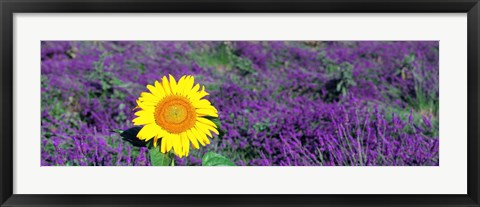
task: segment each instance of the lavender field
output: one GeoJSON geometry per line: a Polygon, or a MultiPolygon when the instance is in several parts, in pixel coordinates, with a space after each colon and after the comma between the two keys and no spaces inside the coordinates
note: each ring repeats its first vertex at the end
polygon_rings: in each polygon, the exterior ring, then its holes
{"type": "Polygon", "coordinates": [[[218,111],[219,135],[214,135],[209,144],[198,149],[192,149],[187,157],[175,157],[175,165],[202,166],[202,157],[207,152],[216,152],[240,166],[439,166],[439,41],[403,41],[395,42],[373,41],[345,42],[303,41],[151,41],[70,41],[42,41],[41,46],[41,166],[151,166],[147,147],[126,141],[119,132],[132,128],[137,98],[142,92],[147,91],[146,86],[170,74],[177,79],[184,75],[192,75],[198,83],[205,85],[205,90],[210,94],[206,97],[218,111]]]}

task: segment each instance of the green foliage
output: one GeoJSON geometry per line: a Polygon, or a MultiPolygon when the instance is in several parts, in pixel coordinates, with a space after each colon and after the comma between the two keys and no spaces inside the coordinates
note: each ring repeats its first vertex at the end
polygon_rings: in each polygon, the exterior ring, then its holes
{"type": "Polygon", "coordinates": [[[268,130],[270,128],[271,122],[270,124],[269,120],[263,120],[265,121],[258,122],[253,124],[252,127],[258,132],[265,131],[263,130],[268,130]]]}
{"type": "Polygon", "coordinates": [[[407,55],[406,55],[403,60],[403,63],[406,65],[410,65],[415,61],[416,57],[414,53],[412,53],[407,55]]]}
{"type": "Polygon", "coordinates": [[[417,68],[413,64],[416,59],[415,53],[410,54],[405,56],[402,63],[402,67],[400,71],[402,79],[413,79],[414,83],[414,95],[406,97],[408,103],[418,112],[425,115],[438,117],[439,105],[438,94],[429,92],[427,92],[432,90],[425,87],[425,75],[417,74],[421,71],[417,71],[417,68]]]}
{"type": "Polygon", "coordinates": [[[253,65],[252,62],[248,59],[244,59],[237,56],[233,56],[234,64],[236,68],[240,71],[241,75],[245,75],[254,73],[257,72],[253,69],[253,65]]]}
{"type": "Polygon", "coordinates": [[[318,56],[318,60],[321,62],[328,74],[332,75],[338,73],[338,71],[342,70],[342,67],[349,63],[338,64],[333,60],[327,57],[326,55],[326,51],[321,51],[318,56]]]}
{"type": "Polygon", "coordinates": [[[423,81],[425,81],[423,78],[415,73],[413,73],[414,79],[415,89],[415,93],[413,97],[411,96],[407,97],[407,102],[418,112],[422,114],[436,116],[434,117],[438,117],[439,109],[439,103],[438,94],[436,93],[431,92],[429,93],[430,90],[424,87],[423,81]]]}
{"type": "MultiPolygon", "coordinates": [[[[399,118],[404,122],[408,122],[409,116],[410,118],[411,109],[409,108],[403,109],[396,107],[386,107],[385,110],[385,116],[386,120],[391,121],[392,121],[394,113],[397,118],[399,118]]],[[[430,118],[430,121],[432,126],[430,129],[425,131],[425,135],[427,136],[434,137],[438,137],[439,135],[439,121],[438,117],[425,115],[430,118]]],[[[418,113],[412,113],[413,123],[417,126],[424,126],[422,114],[418,113]]],[[[412,133],[411,128],[407,126],[404,130],[404,132],[408,133],[412,133]]]]}
{"type": "Polygon", "coordinates": [[[348,88],[352,86],[356,86],[356,82],[355,81],[352,73],[353,69],[353,67],[351,64],[344,62],[346,63],[342,63],[340,69],[340,73],[339,82],[337,83],[336,90],[338,92],[344,96],[347,94],[348,88]]]}
{"type": "MultiPolygon", "coordinates": [[[[128,88],[133,85],[130,83],[125,83],[121,80],[113,73],[108,70],[110,69],[105,67],[104,63],[105,59],[111,54],[103,53],[99,58],[99,60],[93,63],[94,71],[88,74],[85,78],[92,81],[99,82],[101,86],[101,90],[100,94],[90,93],[91,98],[112,98],[123,99],[127,96],[125,94],[117,90],[114,90],[115,87],[128,88]]],[[[143,65],[138,65],[136,70],[142,70],[143,65]]]]}
{"type": "Polygon", "coordinates": [[[197,64],[203,67],[215,67],[218,71],[222,73],[226,71],[237,70],[240,74],[244,76],[250,74],[257,73],[253,68],[253,64],[250,59],[240,57],[234,54],[231,44],[228,42],[224,42],[216,48],[208,53],[196,53],[192,54],[192,58],[194,59],[197,64]]]}
{"type": "Polygon", "coordinates": [[[221,155],[217,154],[213,152],[208,152],[203,156],[202,161],[202,165],[205,166],[235,166],[235,164],[227,158],[221,155]]]}
{"type": "Polygon", "coordinates": [[[160,152],[159,147],[155,147],[150,149],[149,150],[151,166],[173,166],[174,164],[173,154],[172,153],[168,153],[164,154],[165,153],[160,152]]]}
{"type": "Polygon", "coordinates": [[[414,72],[415,68],[413,65],[413,64],[415,61],[415,57],[416,57],[414,53],[410,53],[412,54],[405,55],[403,60],[399,63],[400,65],[396,73],[396,75],[400,75],[403,80],[409,79],[412,73],[414,72]]]}
{"type": "Polygon", "coordinates": [[[408,99],[409,104],[415,108],[419,113],[436,116],[438,116],[439,110],[439,105],[438,96],[434,94],[426,94],[416,83],[415,90],[415,97],[412,98],[412,97],[408,99]]]}

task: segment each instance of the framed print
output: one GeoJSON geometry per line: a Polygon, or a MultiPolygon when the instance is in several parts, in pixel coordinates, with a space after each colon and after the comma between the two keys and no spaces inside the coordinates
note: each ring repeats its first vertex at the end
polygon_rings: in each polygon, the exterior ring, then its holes
{"type": "Polygon", "coordinates": [[[1,131],[1,206],[139,206],[366,206],[375,205],[398,206],[479,206],[478,102],[479,60],[479,5],[477,0],[455,1],[327,1],[317,0],[300,2],[276,0],[254,1],[169,1],[155,0],[138,2],[127,0],[73,2],[41,0],[37,1],[1,1],[2,126],[1,131]]]}

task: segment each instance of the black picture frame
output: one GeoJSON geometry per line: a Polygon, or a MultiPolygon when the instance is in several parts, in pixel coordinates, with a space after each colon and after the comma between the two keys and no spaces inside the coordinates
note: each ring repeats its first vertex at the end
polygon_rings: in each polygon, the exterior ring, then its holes
{"type": "Polygon", "coordinates": [[[0,0],[1,20],[1,45],[0,56],[1,70],[0,111],[2,123],[0,130],[0,206],[188,206],[373,206],[480,206],[479,137],[479,101],[480,95],[479,50],[480,46],[479,35],[480,5],[479,0],[334,0],[201,0],[77,0],[0,0]],[[13,14],[18,13],[115,13],[118,12],[153,13],[159,12],[168,13],[243,13],[315,13],[319,12],[340,13],[467,13],[468,23],[468,157],[468,178],[467,194],[463,195],[309,195],[150,195],[33,195],[13,194],[13,106],[13,38],[13,14]]]}

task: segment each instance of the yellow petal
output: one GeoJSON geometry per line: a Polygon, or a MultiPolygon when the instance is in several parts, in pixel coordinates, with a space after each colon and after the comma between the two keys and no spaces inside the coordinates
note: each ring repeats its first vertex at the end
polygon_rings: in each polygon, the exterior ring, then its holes
{"type": "MultiPolygon", "coordinates": [[[[162,145],[160,150],[162,151],[162,148],[166,148],[163,144],[163,136],[164,138],[167,134],[167,132],[160,127],[158,126],[159,127],[155,130],[157,130],[157,134],[154,140],[154,146],[155,148],[158,141],[158,139],[162,138],[162,142],[161,145],[162,145]]],[[[162,152],[165,153],[165,151],[162,152]]]]}
{"type": "Polygon", "coordinates": [[[162,137],[161,142],[161,144],[160,149],[162,153],[166,153],[167,151],[167,139],[166,137],[162,137]]]}
{"type": "Polygon", "coordinates": [[[202,86],[202,90],[198,92],[199,96],[199,99],[207,95],[208,95],[210,94],[205,91],[205,86],[202,86]]]}
{"type": "Polygon", "coordinates": [[[162,96],[166,96],[166,92],[165,92],[164,88],[160,82],[156,80],[154,84],[158,91],[164,95],[162,96]]]}
{"type": "Polygon", "coordinates": [[[161,139],[165,139],[165,142],[166,152],[168,152],[172,149],[173,145],[173,138],[170,133],[169,135],[168,135],[161,139]]]}
{"type": "Polygon", "coordinates": [[[205,143],[203,137],[206,137],[206,135],[199,131],[194,127],[191,129],[192,133],[197,141],[203,146],[205,146],[205,143]],[[201,135],[202,133],[203,135],[203,136],[201,135]]]}
{"type": "Polygon", "coordinates": [[[169,85],[170,85],[166,76],[165,75],[162,79],[162,85],[164,89],[165,93],[167,96],[172,94],[171,90],[169,85]]]}
{"type": "Polygon", "coordinates": [[[152,113],[153,114],[155,110],[155,106],[151,104],[144,102],[137,101],[137,107],[135,108],[139,108],[143,110],[141,111],[147,111],[152,113]]]}
{"type": "Polygon", "coordinates": [[[209,95],[205,90],[205,86],[202,86],[202,90],[191,95],[191,100],[199,100],[203,98],[204,96],[209,95]]]}
{"type": "Polygon", "coordinates": [[[150,111],[140,110],[142,111],[139,111],[135,112],[135,116],[141,117],[145,117],[149,118],[153,117],[153,113],[150,111]]]}
{"type": "Polygon", "coordinates": [[[191,92],[194,82],[194,77],[192,76],[188,76],[185,78],[184,89],[184,94],[188,94],[186,95],[190,96],[191,92]]]}
{"type": "Polygon", "coordinates": [[[196,108],[212,108],[214,109],[212,105],[211,106],[211,102],[205,99],[200,99],[202,100],[199,100],[192,102],[192,105],[196,108]]]}
{"type": "Polygon", "coordinates": [[[217,127],[215,123],[208,119],[201,117],[197,117],[197,121],[199,121],[201,123],[209,125],[216,128],[217,127]]]}
{"type": "Polygon", "coordinates": [[[144,125],[148,124],[155,123],[155,120],[153,115],[149,116],[141,116],[134,119],[131,121],[135,124],[133,125],[144,125]]]}
{"type": "Polygon", "coordinates": [[[140,96],[139,100],[145,102],[149,102],[156,103],[161,100],[159,97],[153,95],[153,94],[146,92],[142,92],[140,96]]]}
{"type": "Polygon", "coordinates": [[[147,141],[151,139],[156,136],[157,132],[156,130],[158,126],[155,124],[149,124],[147,125],[146,125],[141,129],[137,135],[137,136],[139,139],[147,141]]]}
{"type": "Polygon", "coordinates": [[[187,98],[192,102],[198,101],[199,99],[197,97],[198,91],[200,87],[199,83],[198,85],[197,83],[191,90],[186,93],[188,93],[187,98]]]}
{"type": "Polygon", "coordinates": [[[139,99],[136,100],[137,106],[138,106],[142,108],[144,107],[155,106],[154,102],[148,101],[143,101],[139,99]]]}
{"type": "Polygon", "coordinates": [[[154,86],[150,85],[147,85],[147,88],[152,94],[160,99],[163,99],[165,96],[165,94],[162,88],[158,88],[154,86]]]}
{"type": "Polygon", "coordinates": [[[170,84],[170,88],[172,92],[172,94],[176,94],[178,93],[176,80],[175,79],[172,75],[169,75],[170,84]]]}
{"type": "Polygon", "coordinates": [[[212,109],[207,109],[199,108],[201,109],[196,109],[197,116],[198,115],[203,116],[207,116],[218,117],[217,111],[212,109]]]}
{"type": "Polygon", "coordinates": [[[209,136],[210,137],[212,137],[212,135],[210,131],[209,132],[208,128],[206,128],[204,124],[202,124],[196,123],[195,126],[200,133],[201,134],[205,134],[209,136]]]}
{"type": "Polygon", "coordinates": [[[183,151],[185,156],[188,156],[189,152],[189,145],[190,145],[187,134],[185,133],[187,132],[184,132],[180,134],[181,139],[183,147],[183,151]]]}
{"type": "Polygon", "coordinates": [[[175,136],[172,138],[171,139],[173,143],[173,148],[175,152],[179,157],[183,157],[183,153],[182,148],[180,136],[177,134],[172,134],[175,136]]]}
{"type": "Polygon", "coordinates": [[[201,137],[203,141],[204,141],[206,145],[210,144],[210,141],[207,135],[203,133],[201,133],[202,136],[201,137]]]}
{"type": "Polygon", "coordinates": [[[192,89],[191,91],[194,92],[198,92],[200,88],[200,85],[198,84],[196,84],[192,89]]]}
{"type": "Polygon", "coordinates": [[[187,136],[190,141],[195,149],[199,149],[199,145],[197,139],[192,131],[194,129],[191,129],[186,132],[187,134],[187,136]]]}
{"type": "Polygon", "coordinates": [[[154,147],[158,146],[157,145],[158,139],[159,137],[157,136],[159,135],[155,136],[153,143],[154,147]]]}
{"type": "Polygon", "coordinates": [[[205,124],[200,122],[199,124],[198,122],[198,124],[207,129],[214,132],[214,133],[218,135],[219,134],[218,129],[217,131],[215,124],[214,126],[208,125],[210,124],[205,124]]]}
{"type": "Polygon", "coordinates": [[[142,98],[140,98],[136,100],[137,106],[136,108],[144,108],[148,110],[149,110],[153,107],[154,109],[155,107],[156,106],[158,102],[146,101],[140,99],[142,98]]]}
{"type": "Polygon", "coordinates": [[[177,86],[177,94],[182,95],[184,95],[185,79],[186,76],[182,76],[179,80],[177,86]]]}
{"type": "Polygon", "coordinates": [[[158,93],[157,89],[153,86],[151,85],[147,85],[146,87],[150,92],[150,93],[154,95],[158,94],[158,93]]]}

